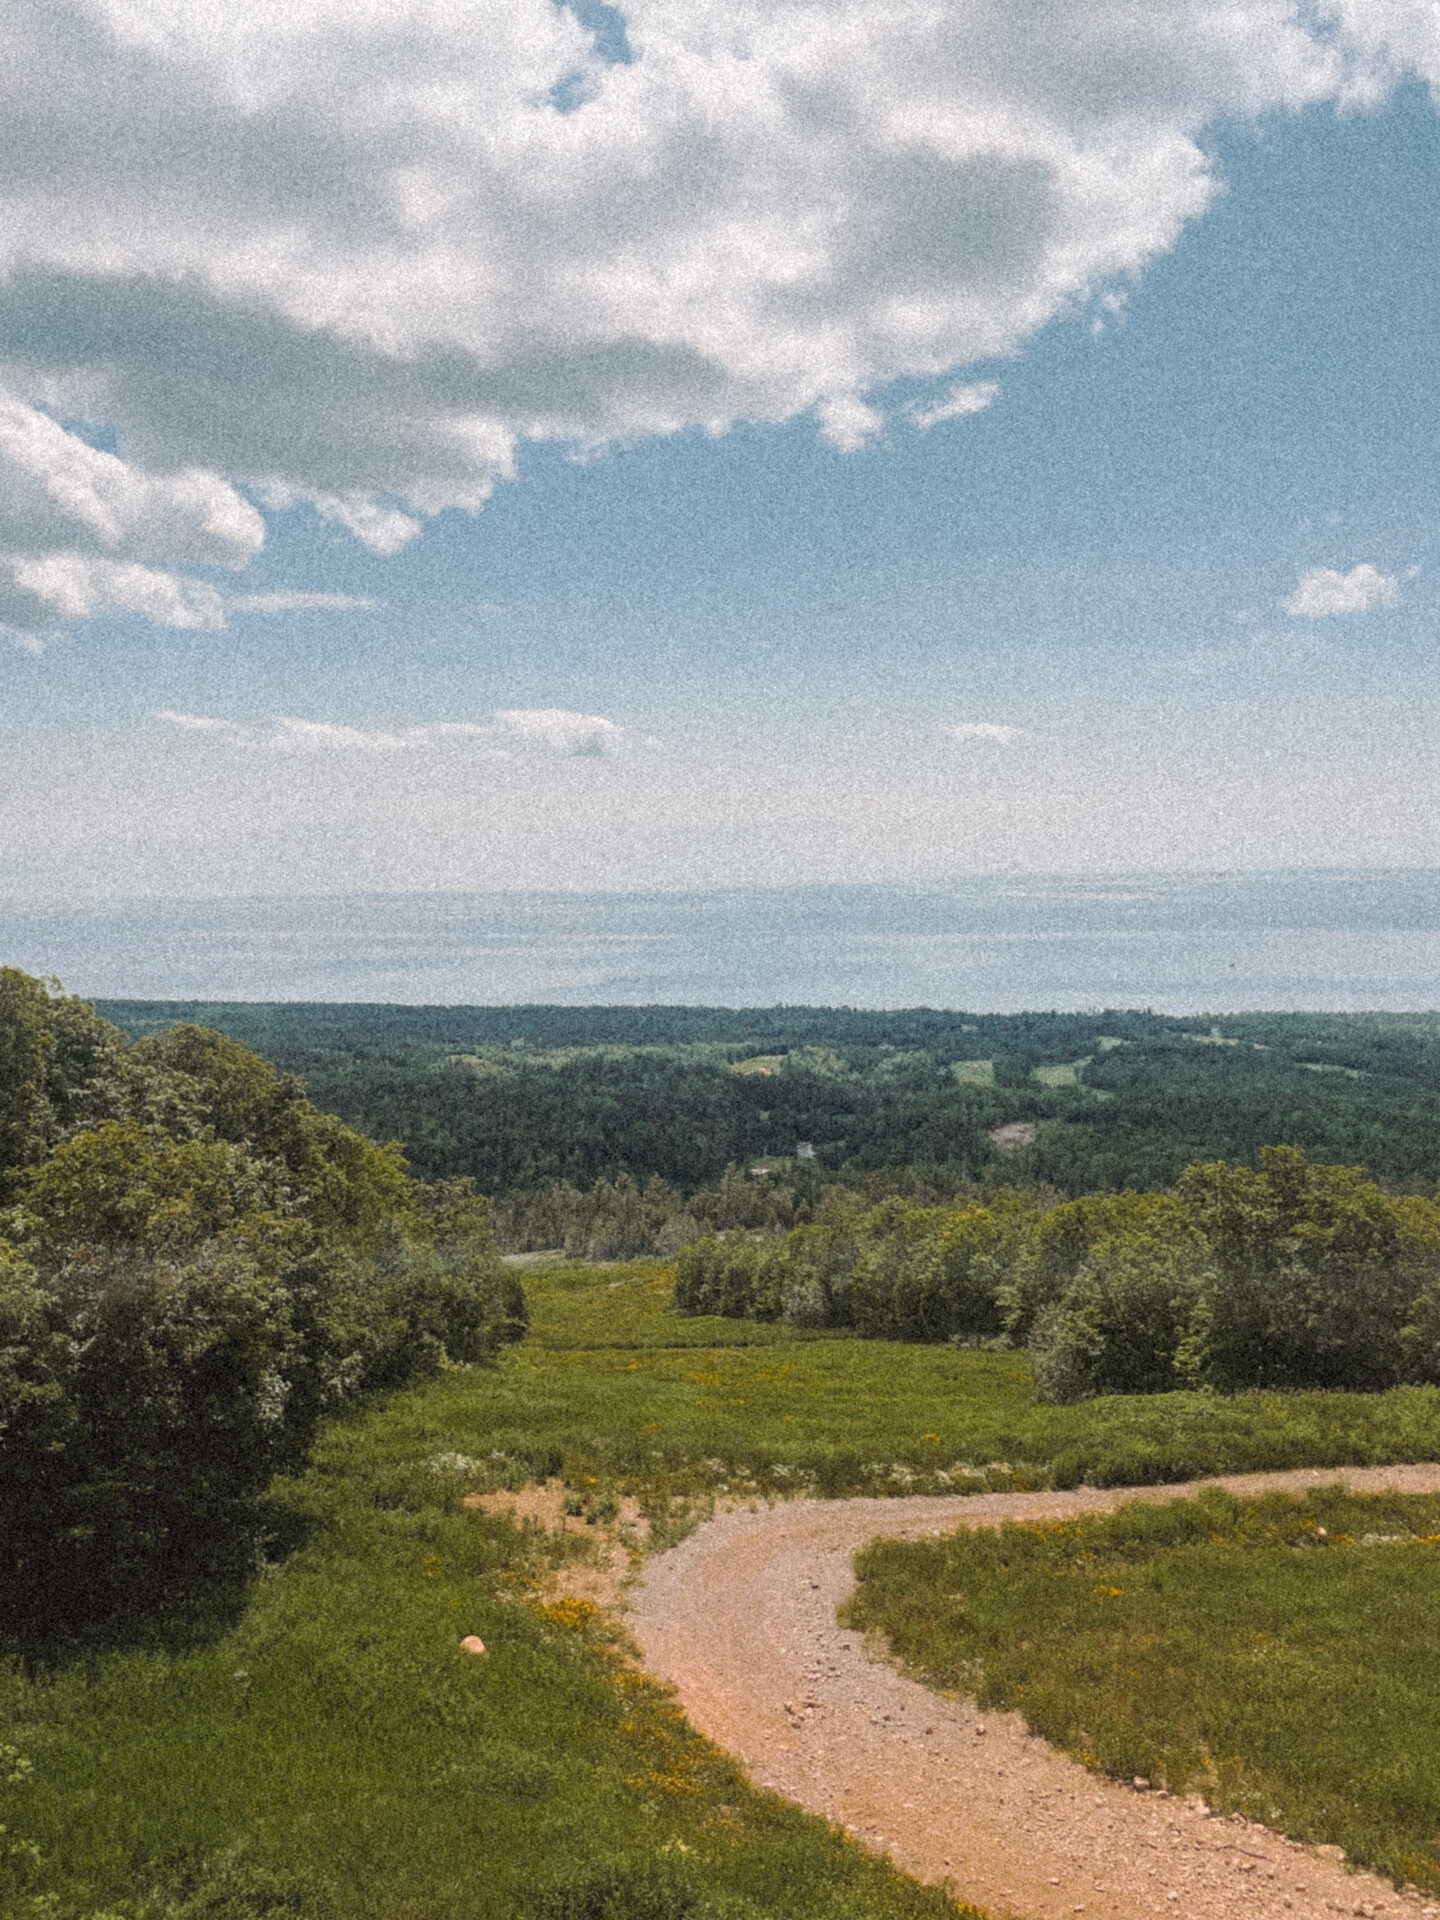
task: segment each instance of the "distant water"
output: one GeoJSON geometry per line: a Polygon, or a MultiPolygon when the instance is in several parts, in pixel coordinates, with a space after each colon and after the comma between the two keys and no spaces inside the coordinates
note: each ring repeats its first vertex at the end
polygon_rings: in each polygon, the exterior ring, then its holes
{"type": "Polygon", "coordinates": [[[73,992],[115,998],[360,1001],[423,1004],[495,1003],[930,1006],[988,1011],[1130,1007],[1173,1012],[1260,1010],[1428,1010],[1440,1007],[1440,869],[983,878],[934,885],[743,889],[657,894],[439,894],[0,904],[0,962],[60,977],[73,992]]]}

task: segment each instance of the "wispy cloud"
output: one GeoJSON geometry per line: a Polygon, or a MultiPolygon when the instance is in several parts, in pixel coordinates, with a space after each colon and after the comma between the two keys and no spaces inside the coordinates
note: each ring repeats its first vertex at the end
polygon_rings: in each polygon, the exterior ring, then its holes
{"type": "Polygon", "coordinates": [[[927,406],[917,401],[905,408],[906,416],[918,430],[927,431],[942,423],[974,415],[987,409],[999,394],[999,385],[994,382],[978,383],[956,383],[937,401],[927,406]]]}
{"type": "Polygon", "coordinates": [[[226,611],[233,614],[268,614],[317,611],[328,612],[345,612],[371,610],[381,603],[374,599],[333,592],[290,590],[275,590],[228,597],[225,603],[226,611]]]}
{"type": "Polygon", "coordinates": [[[401,752],[435,745],[448,740],[496,741],[499,732],[494,726],[467,722],[446,722],[396,729],[368,729],[289,716],[275,716],[267,725],[255,726],[220,718],[161,708],[154,717],[181,730],[245,746],[282,751],[309,752],[401,752]]]}
{"type": "Polygon", "coordinates": [[[1315,619],[1361,613],[1398,604],[1400,597],[1397,577],[1382,573],[1369,563],[1361,563],[1346,573],[1323,567],[1313,568],[1302,574],[1293,593],[1281,603],[1283,611],[1296,618],[1315,619]]]}
{"type": "Polygon", "coordinates": [[[950,738],[961,741],[980,741],[1007,744],[1028,736],[1027,730],[1015,725],[992,722],[960,722],[945,727],[944,732],[950,738]]]}
{"type": "Polygon", "coordinates": [[[190,714],[172,709],[161,709],[156,711],[155,717],[184,731],[221,738],[250,738],[252,730],[238,723],[220,718],[190,714]]]}
{"type": "Polygon", "coordinates": [[[399,728],[370,729],[291,716],[277,716],[261,725],[161,708],[154,717],[184,732],[254,749],[304,753],[396,753],[467,743],[502,756],[509,744],[572,756],[597,756],[610,752],[626,738],[624,729],[606,718],[556,709],[503,711],[490,722],[446,721],[399,728]]]}
{"type": "Polygon", "coordinates": [[[495,717],[507,733],[562,754],[596,757],[614,750],[624,740],[624,728],[603,717],[554,708],[529,710],[501,710],[495,717]]]}

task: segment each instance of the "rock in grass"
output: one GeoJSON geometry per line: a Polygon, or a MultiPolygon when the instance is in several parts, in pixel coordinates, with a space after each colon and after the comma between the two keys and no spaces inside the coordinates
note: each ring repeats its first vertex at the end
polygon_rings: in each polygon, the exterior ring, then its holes
{"type": "Polygon", "coordinates": [[[479,1636],[471,1634],[463,1638],[460,1644],[463,1651],[473,1655],[482,1656],[487,1655],[487,1649],[483,1640],[479,1636]]]}

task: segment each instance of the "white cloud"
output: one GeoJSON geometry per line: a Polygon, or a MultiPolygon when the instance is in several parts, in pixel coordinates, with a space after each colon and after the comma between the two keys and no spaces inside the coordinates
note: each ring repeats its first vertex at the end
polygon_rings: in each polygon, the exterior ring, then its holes
{"type": "Polygon", "coordinates": [[[277,716],[264,728],[223,719],[161,708],[154,717],[182,730],[244,746],[287,752],[313,753],[350,752],[396,752],[421,748],[449,740],[496,740],[498,730],[493,726],[464,722],[435,723],[400,729],[368,730],[342,724],[314,721],[288,716],[277,716]]]}
{"type": "Polygon", "coordinates": [[[250,738],[250,730],[240,724],[219,718],[195,715],[171,709],[161,709],[156,712],[155,717],[184,731],[221,738],[250,738]]]}
{"type": "Polygon", "coordinates": [[[506,731],[522,740],[568,755],[598,756],[611,751],[624,740],[624,729],[606,718],[558,709],[502,710],[495,717],[506,731]]]}
{"type": "MultiPolygon", "coordinates": [[[[1113,293],[1171,245],[1217,190],[1201,135],[1212,121],[1328,100],[1373,101],[1408,67],[1440,80],[1440,29],[1428,0],[1165,0],[975,0],[946,9],[918,0],[626,0],[630,61],[608,62],[573,12],[551,0],[246,0],[0,0],[0,560],[82,555],[149,569],[244,562],[263,537],[259,517],[230,479],[273,508],[303,500],[379,554],[398,552],[441,509],[479,509],[528,441],[562,441],[583,452],[650,435],[812,414],[835,447],[854,451],[877,434],[888,382],[949,379],[976,361],[1012,353],[1052,316],[1113,293]],[[45,415],[106,423],[120,456],[96,452],[45,415]]],[[[96,572],[82,592],[15,589],[0,618],[36,623],[147,599],[155,618],[194,621],[199,603],[183,581],[170,596],[96,572]]],[[[983,390],[960,383],[916,424],[961,417],[983,390]]]]}
{"type": "Polygon", "coordinates": [[[927,431],[937,425],[984,411],[999,394],[998,384],[993,382],[969,383],[954,383],[940,400],[927,406],[916,401],[906,408],[907,417],[920,431],[927,431]]]}
{"type": "Polygon", "coordinates": [[[626,739],[624,729],[606,718],[558,709],[501,711],[490,722],[446,721],[392,729],[368,729],[289,716],[276,716],[266,727],[163,708],[154,717],[183,731],[242,746],[290,753],[405,752],[457,742],[483,745],[491,757],[504,754],[504,743],[518,743],[567,755],[596,756],[612,751],[626,739]]]}
{"type": "Polygon", "coordinates": [[[947,726],[944,731],[948,737],[962,741],[983,741],[1008,744],[1027,736],[1027,730],[1015,725],[989,722],[963,722],[947,726]]]}
{"type": "Polygon", "coordinates": [[[1284,611],[1294,617],[1313,619],[1365,612],[1398,604],[1400,596],[1396,576],[1383,574],[1370,564],[1359,564],[1346,573],[1323,567],[1313,568],[1302,574],[1293,593],[1281,603],[1284,611]]]}
{"type": "Polygon", "coordinates": [[[56,623],[113,608],[141,614],[165,626],[210,630],[224,623],[216,590],[153,562],[241,566],[261,548],[264,524],[256,509],[221,478],[190,466],[161,477],[137,471],[114,455],[95,447],[36,407],[21,403],[0,390],[0,625],[31,635],[56,623]]]}
{"type": "Polygon", "coordinates": [[[422,743],[427,735],[424,728],[403,731],[365,730],[349,726],[278,716],[274,723],[274,730],[263,744],[285,751],[318,752],[350,751],[383,752],[402,751],[422,743]]]}
{"type": "Polygon", "coordinates": [[[293,590],[277,590],[228,597],[225,602],[225,611],[232,614],[266,614],[313,611],[342,612],[370,610],[381,604],[374,599],[330,592],[293,590]]]}
{"type": "Polygon", "coordinates": [[[223,603],[218,592],[207,584],[133,562],[120,562],[62,550],[39,556],[0,556],[0,624],[29,634],[61,621],[88,617],[109,609],[138,613],[166,627],[194,630],[216,630],[223,626],[223,603]]]}
{"type": "Polygon", "coordinates": [[[820,434],[832,446],[842,453],[851,453],[861,450],[884,426],[884,415],[854,394],[843,394],[823,399],[816,408],[820,434]]]}

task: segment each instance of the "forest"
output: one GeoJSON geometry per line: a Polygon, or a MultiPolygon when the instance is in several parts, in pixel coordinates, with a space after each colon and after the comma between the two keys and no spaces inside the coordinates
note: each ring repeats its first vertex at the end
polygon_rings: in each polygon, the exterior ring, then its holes
{"type": "Polygon", "coordinates": [[[1136,1012],[992,1015],[922,1009],[894,1012],[809,1008],[424,1007],[105,1002],[98,1010],[137,1040],[180,1021],[217,1028],[304,1081],[314,1102],[377,1140],[396,1139],[422,1179],[467,1177],[493,1197],[659,1179],[683,1197],[722,1184],[728,1167],[766,1166],[782,1183],[811,1166],[820,1179],[852,1182],[903,1171],[951,1191],[961,1182],[1043,1185],[1071,1197],[1094,1191],[1167,1188],[1191,1162],[1220,1159],[1253,1164],[1262,1147],[1289,1142],[1320,1161],[1358,1165],[1384,1184],[1427,1192],[1440,1177],[1440,1015],[1270,1014],[1183,1018],[1136,1012]]]}

